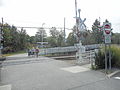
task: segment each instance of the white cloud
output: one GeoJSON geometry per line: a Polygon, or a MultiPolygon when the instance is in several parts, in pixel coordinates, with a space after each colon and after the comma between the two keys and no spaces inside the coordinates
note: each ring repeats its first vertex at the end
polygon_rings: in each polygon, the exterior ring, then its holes
{"type": "Polygon", "coordinates": [[[2,0],[0,0],[0,8],[3,4],[2,0]]]}
{"type": "MultiPolygon", "coordinates": [[[[9,23],[18,26],[40,26],[43,24],[41,23],[46,23],[45,27],[53,27],[51,26],[63,27],[63,21],[65,16],[66,18],[66,27],[72,28],[75,23],[75,21],[73,18],[75,15],[75,4],[74,0],[4,0],[4,6],[0,7],[0,11],[1,11],[0,17],[4,17],[4,20],[9,23]]],[[[120,23],[119,18],[120,20],[120,11],[119,13],[120,7],[119,5],[120,1],[118,0],[77,0],[78,4],[78,8],[82,9],[81,10],[81,15],[82,19],[85,18],[87,18],[86,22],[85,22],[87,26],[90,30],[91,28],[91,27],[96,18],[102,17],[101,18],[101,22],[102,22],[106,19],[108,19],[110,21],[111,21],[113,28],[117,28],[115,27],[119,28],[119,25],[115,23],[120,23]]],[[[33,34],[32,30],[28,30],[29,34],[31,33],[31,35],[33,34]]],[[[117,29],[113,30],[115,31],[117,29]]],[[[35,33],[35,30],[34,31],[35,33]]]]}

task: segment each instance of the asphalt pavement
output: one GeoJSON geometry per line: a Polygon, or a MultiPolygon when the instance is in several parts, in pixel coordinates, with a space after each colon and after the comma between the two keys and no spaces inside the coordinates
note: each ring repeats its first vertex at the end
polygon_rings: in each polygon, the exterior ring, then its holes
{"type": "Polygon", "coordinates": [[[28,58],[27,54],[22,54],[20,55],[12,56],[7,58],[7,60],[2,63],[1,74],[0,72],[1,78],[0,85],[0,90],[5,90],[5,89],[2,88],[6,88],[6,90],[45,90],[120,90],[119,85],[120,87],[120,80],[112,77],[113,78],[108,78],[104,73],[97,71],[92,70],[88,67],[86,65],[82,66],[77,66],[77,65],[66,62],[65,61],[55,60],[51,58],[40,56],[38,58],[33,56],[29,57],[28,58]]]}

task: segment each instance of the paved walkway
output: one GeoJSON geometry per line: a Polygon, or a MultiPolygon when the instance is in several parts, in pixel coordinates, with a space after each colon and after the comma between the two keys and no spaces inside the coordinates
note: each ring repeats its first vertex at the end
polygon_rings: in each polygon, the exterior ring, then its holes
{"type": "MultiPolygon", "coordinates": [[[[93,71],[88,68],[90,67],[84,66],[76,66],[74,65],[63,61],[51,59],[46,57],[39,56],[39,58],[32,57],[19,59],[18,58],[14,60],[9,59],[6,61],[4,61],[8,64],[2,66],[1,71],[1,85],[8,85],[6,86],[1,86],[0,85],[0,90],[2,90],[1,87],[8,88],[7,90],[15,90],[108,90],[113,90],[115,89],[110,89],[106,87],[105,85],[106,89],[102,89],[103,88],[103,86],[105,84],[101,84],[105,81],[107,82],[108,78],[102,73],[97,71],[93,71]],[[22,63],[23,62],[30,59],[32,61],[36,61],[27,63],[18,64],[8,65],[11,64],[6,62],[18,61],[16,62],[19,63],[22,59],[22,63]],[[98,84],[99,85],[98,82],[100,83],[100,89],[97,88],[98,84]],[[37,61],[34,60],[38,59],[37,60],[37,61]],[[93,85],[94,83],[94,87],[93,85]]],[[[21,56],[20,54],[19,57],[21,56]]]]}

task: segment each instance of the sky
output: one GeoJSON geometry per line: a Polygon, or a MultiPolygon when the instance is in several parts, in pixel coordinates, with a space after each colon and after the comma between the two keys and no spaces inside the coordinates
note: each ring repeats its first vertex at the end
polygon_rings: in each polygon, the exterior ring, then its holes
{"type": "MultiPolygon", "coordinates": [[[[4,22],[6,22],[11,25],[19,26],[23,27],[25,26],[29,26],[42,27],[42,24],[45,23],[43,26],[44,27],[63,27],[64,25],[64,16],[66,19],[66,28],[72,28],[75,24],[75,0],[0,0],[0,18],[4,17],[4,22]]],[[[119,13],[120,7],[120,0],[77,0],[78,5],[77,5],[81,10],[81,17],[82,19],[86,18],[85,25],[86,23],[87,28],[91,30],[92,25],[95,20],[95,19],[99,19],[101,21],[101,25],[107,18],[112,24],[113,32],[120,32],[120,11],[119,13]]],[[[37,29],[26,29],[28,34],[31,36],[34,35],[37,31],[37,29]]],[[[66,30],[67,33],[71,31],[66,30]]],[[[49,32],[47,29],[46,32],[49,32]]]]}

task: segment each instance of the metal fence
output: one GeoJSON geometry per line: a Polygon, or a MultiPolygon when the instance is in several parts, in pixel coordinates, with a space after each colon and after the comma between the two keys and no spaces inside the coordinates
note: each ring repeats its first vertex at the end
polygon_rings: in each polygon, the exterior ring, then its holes
{"type": "Polygon", "coordinates": [[[77,51],[76,55],[76,59],[78,64],[86,64],[91,63],[91,67],[93,65],[95,65],[95,54],[97,51],[97,49],[94,50],[86,51],[83,53],[78,53],[77,51]],[[78,57],[81,55],[81,58],[78,57]]]}
{"type": "MultiPolygon", "coordinates": [[[[58,47],[52,48],[40,49],[39,55],[44,55],[58,53],[64,53],[73,52],[77,52],[78,48],[77,46],[70,46],[66,47],[58,47]]],[[[92,45],[85,45],[86,52],[88,50],[90,50],[97,49],[101,47],[101,44],[96,44],[92,45]]]]}

